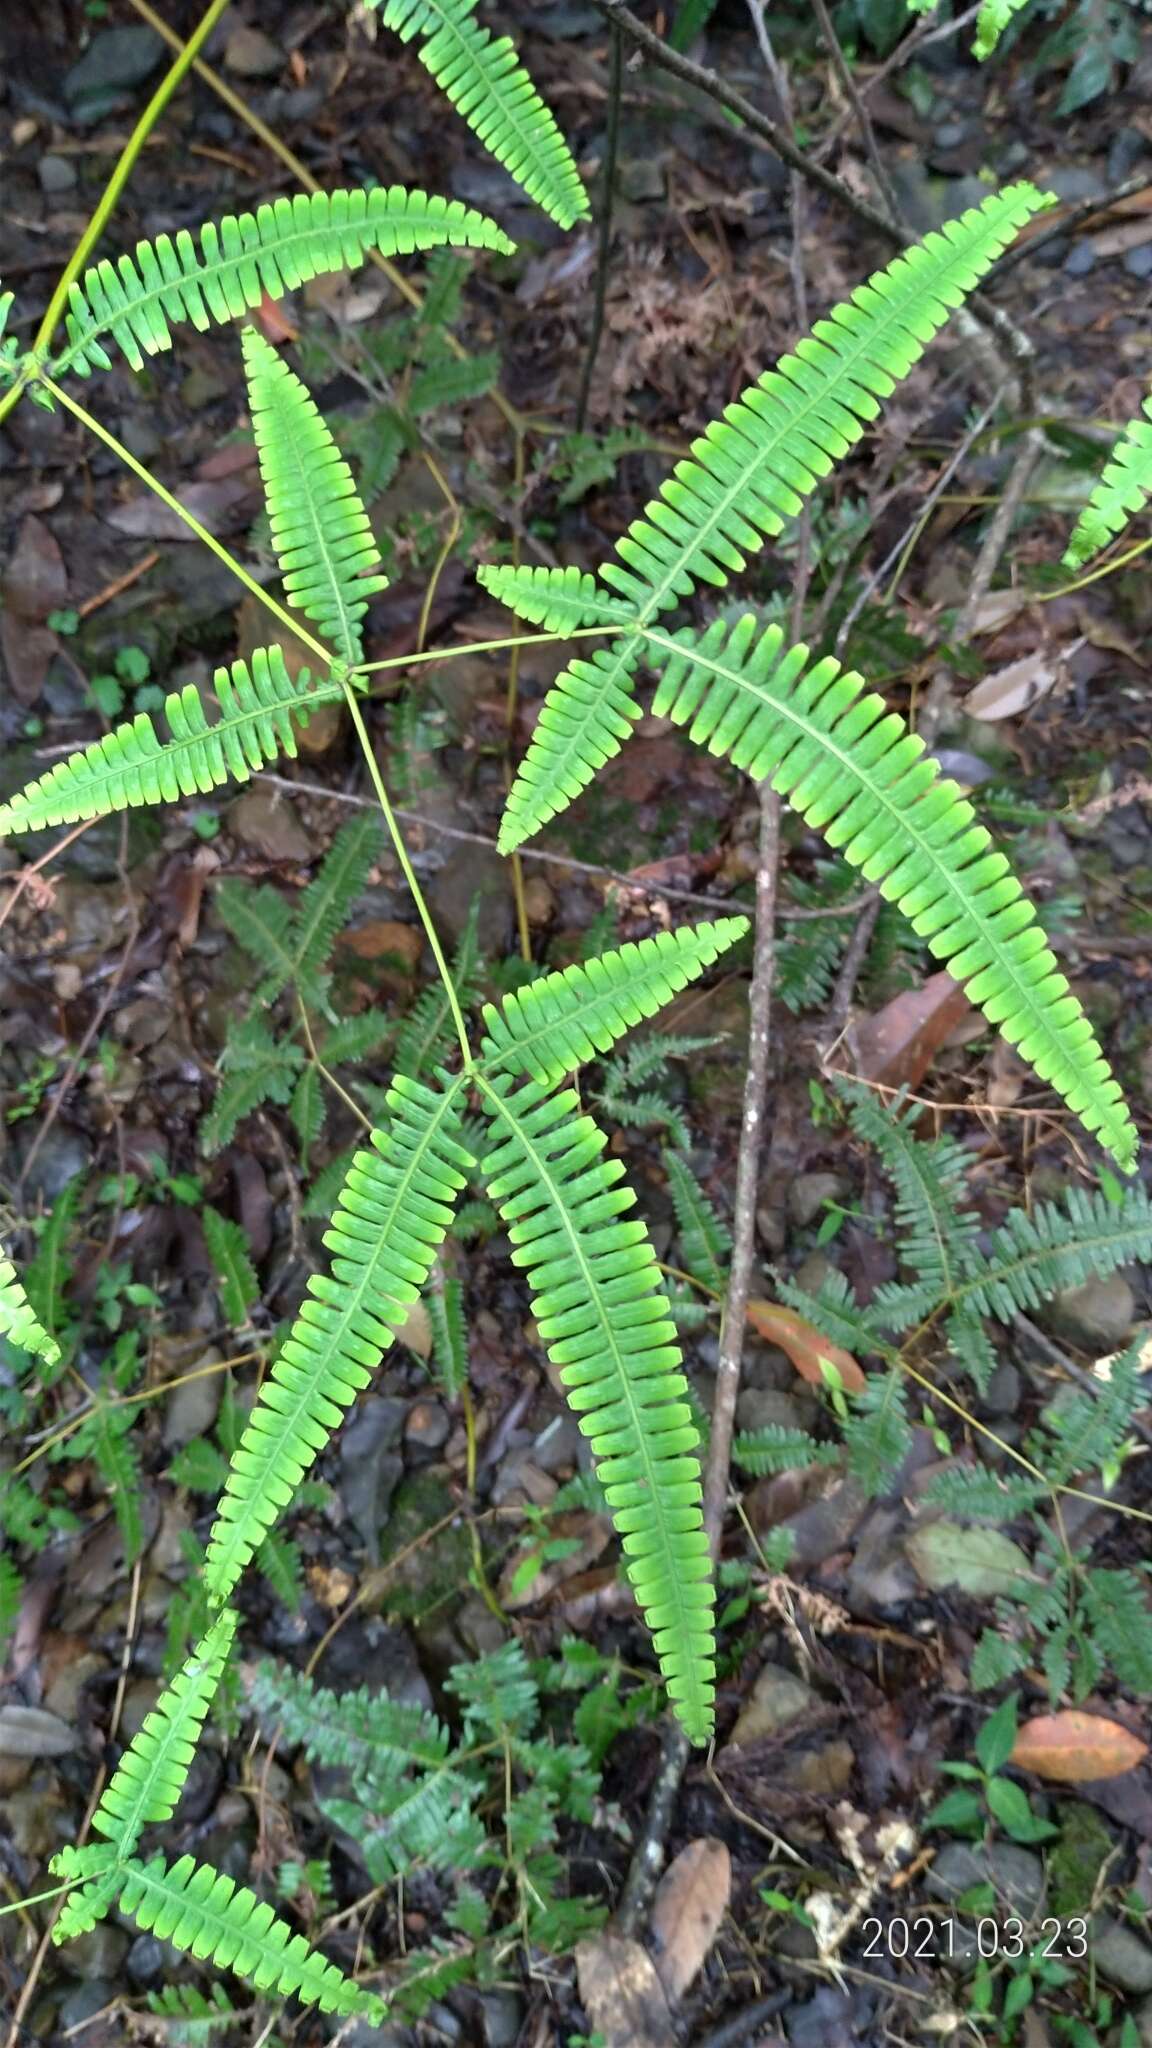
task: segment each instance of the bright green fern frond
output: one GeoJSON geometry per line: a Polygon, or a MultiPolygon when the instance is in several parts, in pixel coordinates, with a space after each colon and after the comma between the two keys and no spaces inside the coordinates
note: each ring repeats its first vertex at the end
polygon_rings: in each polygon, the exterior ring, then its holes
{"type": "Polygon", "coordinates": [[[330,1273],[311,1277],[301,1310],[261,1392],[235,1452],[209,1544],[205,1570],[206,1590],[215,1605],[227,1600],[247,1562],[356,1397],[362,1391],[428,1277],[435,1254],[451,1222],[453,1205],[474,1162],[459,1141],[463,1081],[460,1076],[438,1091],[397,1076],[386,1096],[392,1120],[385,1131],[372,1133],[372,1149],[356,1153],[324,1242],[333,1255],[330,1273]]]}
{"type": "Polygon", "coordinates": [[[991,55],[1012,18],[1026,4],[1028,0],[984,0],[978,16],[972,53],[981,61],[991,55]]]}
{"type": "MultiPolygon", "coordinates": [[[[853,294],[712,423],[616,546],[616,558],[601,566],[600,581],[623,595],[641,627],[704,582],[723,586],[765,539],[778,533],[857,440],[936,333],[1032,214],[1052,201],[1023,182],[1006,188],[898,256],[853,294]]],[[[501,849],[510,851],[570,802],[627,737],[634,652],[626,639],[588,663],[576,662],[553,685],[510,798],[501,835],[501,849]]],[[[549,588],[529,579],[505,576],[502,593],[509,604],[535,618],[549,588]]],[[[597,624],[590,592],[580,624],[597,624]]],[[[576,600],[584,589],[574,583],[563,601],[576,600]]]]}
{"type": "Polygon", "coordinates": [[[477,578],[490,593],[520,617],[550,633],[565,634],[586,626],[627,627],[635,617],[634,606],[604,589],[590,573],[572,566],[554,567],[484,564],[477,568],[477,578]]]}
{"type": "Polygon", "coordinates": [[[315,686],[306,670],[291,678],[281,649],[275,645],[215,671],[213,684],[220,713],[211,723],[196,687],[191,684],[165,698],[164,714],[171,737],[161,741],[149,714],[142,713],[82,751],[67,757],[0,808],[0,837],[207,793],[232,778],[243,781],[281,754],[297,755],[294,719],[306,725],[312,708],[341,696],[336,685],[315,686]]]}
{"type": "Polygon", "coordinates": [[[39,1321],[11,1262],[0,1256],[0,1336],[28,1354],[43,1357],[49,1366],[57,1363],[61,1355],[60,1346],[39,1321]]]}
{"type": "Polygon", "coordinates": [[[1062,1289],[1074,1288],[1130,1262],[1152,1259],[1152,1201],[1142,1184],[1125,1187],[1120,1201],[1114,1204],[1102,1193],[1070,1189],[1062,1203],[1038,1203],[1031,1214],[1013,1210],[995,1233],[987,1253],[977,1257],[953,1296],[955,1302],[1009,1323],[1016,1312],[1030,1313],[1062,1289]]]}
{"type": "Polygon", "coordinates": [[[227,1875],[186,1856],[169,1868],[161,1858],[127,1867],[119,1907],[142,1929],[194,1956],[231,1970],[257,1989],[295,1997],[326,2012],[379,2018],[383,2010],[380,1998],[362,1991],[275,1914],[273,1908],[227,1875]]]}
{"type": "Polygon", "coordinates": [[[589,214],[588,200],[571,154],[552,116],[523,67],[509,37],[495,38],[473,18],[477,0],[372,0],[381,11],[384,24],[407,41],[419,36],[422,63],[484,145],[531,197],[565,229],[589,214]]]}
{"type": "Polygon", "coordinates": [[[52,1941],[59,1944],[88,1932],[105,1917],[123,1882],[123,1873],[112,1844],[96,1843],[79,1847],[68,1845],[52,1856],[49,1866],[53,1874],[71,1883],[74,1888],[60,1909],[52,1926],[52,1941]]]}
{"type": "Polygon", "coordinates": [[[121,1861],[130,1856],[145,1825],[165,1820],[174,1812],[195,1754],[197,1742],[231,1647],[237,1619],[235,1612],[226,1608],[216,1620],[158,1702],[120,1762],[93,1816],[92,1827],[112,1843],[121,1861]]]}
{"type": "Polygon", "coordinates": [[[543,1084],[554,1084],[568,1072],[608,1051],[633,1026],[655,1015],[679,991],[703,974],[719,955],[748,932],[748,919],[739,916],[696,927],[664,932],[547,975],[507,997],[500,1009],[485,1004],[483,1015],[487,1033],[481,1053],[487,1064],[526,1074],[543,1084]]]}
{"type": "Polygon", "coordinates": [[[569,1091],[550,1096],[534,1081],[513,1089],[486,1079],[481,1084],[495,1144],[483,1163],[491,1194],[509,1229],[515,1262],[527,1268],[540,1332],[598,1462],[598,1472],[623,1542],[629,1578],[648,1622],[675,1709],[693,1742],[707,1742],[712,1724],[713,1637],[708,1545],[702,1522],[697,1433],[692,1423],[674,1330],[645,1226],[625,1213],[635,1205],[619,1161],[604,1158],[606,1139],[569,1091]]]}
{"type": "Polygon", "coordinates": [[[1079,568],[1121,531],[1130,517],[1142,511],[1152,493],[1152,396],[1144,402],[1142,414],[1128,422],[1076,526],[1063,559],[1065,567],[1079,568]]]}
{"type": "Polygon", "coordinates": [[[188,320],[199,329],[237,318],[267,295],[277,298],[320,275],[358,266],[372,248],[387,256],[448,245],[510,251],[514,247],[495,224],[464,204],[394,186],[283,197],[243,215],[204,225],[194,235],[186,230],[138,244],[134,253],[99,262],[71,287],[67,320],[68,346],[50,366],[54,378],[71,369],[84,376],[111,363],[102,341],[114,340],[136,371],[147,357],[171,346],[170,323],[188,320]]]}
{"type": "Polygon", "coordinates": [[[899,909],[990,1019],[1128,1170],[1133,1166],[1136,1131],[1079,1004],[1070,992],[1018,883],[965,798],[924,755],[924,744],[855,676],[830,657],[811,665],[804,646],[786,648],[779,627],[762,632],[749,615],[732,627],[720,619],[702,635],[644,630],[650,659],[662,672],[653,711],[687,728],[691,738],[773,786],[899,909]]]}
{"type": "Polygon", "coordinates": [[[371,596],[388,587],[374,535],[350,471],[307,388],[255,327],[245,327],[242,340],[250,406],[272,536],[289,603],[303,612],[349,665],[363,657],[361,626],[371,596]]]}

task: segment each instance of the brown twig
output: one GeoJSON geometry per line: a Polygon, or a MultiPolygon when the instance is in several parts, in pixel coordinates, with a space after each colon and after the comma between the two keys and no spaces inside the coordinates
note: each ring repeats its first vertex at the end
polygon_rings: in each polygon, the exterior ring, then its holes
{"type": "MultiPolygon", "coordinates": [[[[985,0],[974,0],[974,4],[953,20],[933,26],[927,17],[922,17],[908,35],[860,86],[860,96],[865,99],[896,70],[901,69],[920,48],[958,33],[977,19],[985,0]]],[[[815,153],[818,158],[823,158],[835,145],[853,117],[853,109],[849,106],[821,139],[815,153]]]]}
{"type": "Polygon", "coordinates": [[[160,559],[159,550],[152,550],[132,568],[100,590],[78,607],[77,616],[81,619],[85,619],[129,588],[153,567],[160,559]]]}
{"type": "Polygon", "coordinates": [[[1108,192],[1072,202],[1060,208],[1042,229],[1022,239],[999,259],[992,274],[998,278],[1024,260],[1035,256],[1041,248],[1097,216],[1105,216],[1119,203],[1152,185],[1152,173],[1146,169],[1120,182],[1108,192]]]}
{"type": "Polygon", "coordinates": [[[812,0],[823,40],[835,75],[848,106],[858,127],[880,199],[886,213],[893,222],[900,222],[900,209],[879,152],[869,114],[844,57],[834,25],[825,0],[812,0]]]}
{"type": "Polygon", "coordinates": [[[575,432],[582,433],[585,428],[592,383],[603,333],[611,246],[621,111],[623,38],[619,25],[613,22],[609,27],[610,45],[607,128],[602,174],[602,187],[592,317],[575,412],[575,432]]]}

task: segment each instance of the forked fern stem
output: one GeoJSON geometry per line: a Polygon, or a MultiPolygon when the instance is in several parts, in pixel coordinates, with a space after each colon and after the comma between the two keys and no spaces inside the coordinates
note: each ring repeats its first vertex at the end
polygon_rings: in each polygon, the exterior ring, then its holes
{"type": "Polygon", "coordinates": [[[0,398],[0,420],[14,407],[30,380],[42,381],[35,366],[46,350],[67,305],[69,292],[106,225],[144,145],[164,109],[227,6],[230,0],[212,0],[191,38],[182,47],[134,127],[84,231],[56,285],[34,339],[28,368],[0,398]]]}
{"type": "Polygon", "coordinates": [[[74,416],[147,486],[230,571],[245,588],[299,641],[310,649],[330,672],[337,658],[310,634],[298,615],[294,616],[278,603],[197,518],[106,428],[65,390],[45,375],[39,380],[45,390],[74,416]]]}
{"type": "Polygon", "coordinates": [[[462,1053],[465,1069],[471,1071],[474,1064],[465,1021],[447,961],[427,903],[411,862],[380,771],[355,691],[345,678],[342,685],[345,699],[391,841],[410,891],[439,973],[462,1053]]]}

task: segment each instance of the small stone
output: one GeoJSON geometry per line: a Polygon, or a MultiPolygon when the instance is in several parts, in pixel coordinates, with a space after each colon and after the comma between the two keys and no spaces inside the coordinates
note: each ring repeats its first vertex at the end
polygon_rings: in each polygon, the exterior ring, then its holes
{"type": "Polygon", "coordinates": [[[1108,1915],[1102,1914],[1093,1919],[1091,1937],[1091,1958],[1095,1967],[1110,1983],[1131,1994],[1152,1994],[1152,1948],[1131,1929],[1108,1915]]]}
{"type": "Polygon", "coordinates": [[[843,1192],[843,1184],[839,1175],[833,1172],[812,1172],[799,1175],[791,1182],[788,1192],[788,1208],[792,1221],[800,1228],[806,1227],[815,1221],[827,1203],[838,1199],[843,1192]]]}
{"type": "Polygon", "coordinates": [[[1002,1359],[998,1364],[983,1395],[983,1407],[985,1412],[992,1416],[1006,1417],[1015,1414],[1019,1406],[1022,1387],[1021,1376],[1017,1367],[1008,1360],[1002,1359]]]}
{"type": "Polygon", "coordinates": [[[1107,163],[1107,177],[1109,185],[1119,184],[1129,177],[1148,148],[1148,140],[1140,129],[1125,125],[1114,133],[1109,144],[1107,163]]]}
{"type": "MultiPolygon", "coordinates": [[[[167,1399],[163,1426],[163,1441],[166,1448],[176,1449],[208,1434],[217,1416],[221,1397],[223,1375],[203,1369],[198,1377],[184,1378],[167,1399]]],[[[209,1367],[219,1359],[219,1352],[210,1349],[192,1370],[209,1367]]]]}
{"type": "Polygon", "coordinates": [[[0,1708],[0,1756],[21,1758],[49,1758],[65,1755],[78,1747],[76,1732],[54,1714],[41,1708],[11,1703],[0,1708]]]}
{"type": "Polygon", "coordinates": [[[423,949],[423,936],[416,927],[396,920],[375,919],[359,925],[342,936],[341,946],[357,958],[368,961],[387,960],[399,961],[407,971],[413,970],[419,962],[423,949]]]}
{"type": "Polygon", "coordinates": [[[121,1988],[114,1981],[93,1979],[76,1985],[64,1998],[59,2008],[58,2023],[60,2032],[65,2038],[73,2034],[78,2035],[87,2022],[117,1999],[121,1988]]]}
{"type": "Polygon", "coordinates": [[[541,877],[533,877],[526,882],[524,889],[524,903],[529,925],[540,926],[549,923],[555,914],[555,896],[549,884],[541,877]]]}
{"type": "Polygon", "coordinates": [[[1123,261],[1123,267],[1128,274],[1138,279],[1145,279],[1152,275],[1152,242],[1148,242],[1126,252],[1123,261]]]}
{"type": "Polygon", "coordinates": [[[855,1767],[855,1753],[847,1739],[837,1738],[817,1749],[803,1751],[781,1759],[776,1768],[777,1780],[788,1790],[819,1798],[838,1798],[848,1789],[855,1767]]]}
{"type": "Polygon", "coordinates": [[[730,1738],[732,1745],[744,1746],[775,1734],[798,1719],[816,1702],[817,1696],[805,1682],[785,1667],[769,1662],[763,1667],[756,1680],[749,1698],[741,1711],[730,1738]]]}
{"type": "Polygon", "coordinates": [[[440,1402],[432,1400],[420,1400],[415,1403],[409,1413],[405,1429],[405,1439],[408,1444],[423,1450],[432,1451],[440,1449],[447,1440],[451,1427],[450,1418],[440,1402]]]}
{"type": "Polygon", "coordinates": [[[227,815],[229,827],[244,842],[253,846],[269,860],[302,863],[312,860],[313,846],[290,802],[285,801],[279,792],[265,785],[247,792],[230,806],[227,815]]]}
{"type": "Polygon", "coordinates": [[[736,1416],[738,1428],[742,1431],[754,1432],[769,1427],[804,1430],[808,1425],[810,1417],[794,1394],[758,1387],[744,1387],[738,1397],[736,1416]]]}
{"type": "Polygon", "coordinates": [[[38,176],[42,191],[49,195],[72,190],[78,180],[75,167],[69,159],[56,155],[48,154],[41,158],[38,167],[38,176]]]}
{"type": "Polygon", "coordinates": [[[245,24],[240,24],[231,32],[225,47],[224,66],[238,76],[258,78],[276,75],[284,66],[284,52],[272,39],[260,30],[245,24]]]}
{"type": "Polygon", "coordinates": [[[519,1994],[510,1990],[493,1990],[482,1994],[480,2001],[486,2048],[516,2048],[523,2026],[525,2010],[524,2003],[519,1994]]]}
{"type": "Polygon", "coordinates": [[[659,156],[654,154],[624,162],[619,169],[618,188],[623,197],[634,202],[659,199],[664,196],[666,179],[664,166],[659,156]]]}
{"type": "Polygon", "coordinates": [[[1097,254],[1094,243],[1088,238],[1074,244],[1063,265],[1065,274],[1076,277],[1086,275],[1094,268],[1097,258],[1097,254]]]}
{"type": "Polygon", "coordinates": [[[949,1841],[940,1851],[925,1876],[925,1885],[937,1897],[952,1900],[974,1885],[991,1883],[1006,1905],[1023,1916],[1029,1918],[1039,1905],[1044,1892],[1044,1869],[1040,1858],[1031,1851],[1010,1843],[997,1843],[991,1847],[949,1841]]]}
{"type": "Polygon", "coordinates": [[[835,1269],[831,1260],[821,1251],[817,1250],[808,1254],[797,1270],[794,1278],[797,1285],[811,1295],[815,1296],[835,1269]]]}
{"type": "Polygon", "coordinates": [[[67,1954],[68,1967],[72,1974],[85,1979],[100,1978],[115,1978],[128,1951],[129,1935],[106,1920],[70,1942],[67,1954]]]}
{"type": "Polygon", "coordinates": [[[64,78],[61,90],[75,122],[83,126],[94,124],[121,102],[130,89],[142,83],[154,71],[166,53],[164,41],[151,27],[129,25],[99,31],[94,35],[85,52],[64,78]]]}
{"type": "Polygon", "coordinates": [[[1046,1308],[1044,1320],[1055,1334],[1096,1357],[1124,1347],[1135,1318],[1136,1306],[1132,1288],[1120,1272],[1093,1278],[1079,1288],[1061,1290],[1046,1308]]]}

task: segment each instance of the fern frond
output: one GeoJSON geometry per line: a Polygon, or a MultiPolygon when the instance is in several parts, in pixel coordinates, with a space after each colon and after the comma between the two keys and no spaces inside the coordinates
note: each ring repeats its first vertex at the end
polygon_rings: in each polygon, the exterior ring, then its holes
{"type": "Polygon", "coordinates": [[[1061,1203],[1039,1202],[1031,1213],[1013,1210],[993,1236],[987,1253],[975,1256],[969,1272],[955,1290],[953,1302],[1010,1323],[1015,1313],[1036,1310],[1056,1292],[1080,1286],[1125,1264],[1152,1258],[1152,1201],[1142,1184],[1125,1186],[1120,1203],[1114,1204],[1103,1193],[1071,1188],[1061,1203]]]}
{"type": "Polygon", "coordinates": [[[195,1754],[197,1742],[230,1650],[238,1616],[225,1608],[192,1653],[178,1676],[162,1695],[118,1765],[93,1816],[92,1827],[112,1844],[120,1861],[129,1858],[145,1825],[168,1819],[175,1810],[195,1754]]]}
{"type": "Polygon", "coordinates": [[[201,1219],[210,1258],[218,1280],[221,1303],[226,1317],[233,1327],[242,1327],[254,1302],[260,1297],[260,1286],[248,1254],[248,1238],[240,1225],[226,1218],[210,1206],[204,1206],[201,1219]]]}
{"type": "Polygon", "coordinates": [[[837,1091],[848,1106],[850,1120],[857,1135],[876,1149],[896,1188],[896,1218],[901,1227],[900,1256],[920,1277],[938,1285],[941,1296],[950,1294],[979,1231],[979,1218],[974,1210],[961,1206],[967,1202],[966,1171],[969,1161],[959,1145],[945,1135],[931,1141],[916,1138],[910,1126],[921,1111],[898,1101],[887,1107],[875,1092],[856,1081],[836,1080],[837,1091]]]}
{"type": "Polygon", "coordinates": [[[52,1941],[57,1945],[88,1932],[105,1917],[122,1884],[123,1874],[113,1845],[106,1843],[97,1843],[78,1848],[70,1844],[54,1854],[48,1863],[52,1873],[70,1883],[74,1888],[60,1909],[52,1926],[52,1941]]]}
{"type": "MultiPolygon", "coordinates": [[[[83,1175],[69,1181],[53,1203],[34,1255],[26,1269],[23,1278],[25,1293],[40,1326],[55,1339],[67,1322],[66,1295],[71,1274],[70,1239],[79,1204],[83,1175]]],[[[49,1373],[55,1378],[60,1359],[44,1351],[41,1378],[49,1373]]]]}
{"type": "Polygon", "coordinates": [[[448,245],[512,252],[513,245],[496,225],[466,205],[395,186],[284,196],[251,212],[203,225],[194,235],[186,230],[137,244],[134,254],[98,262],[71,286],[66,324],[69,344],[50,366],[54,378],[71,369],[84,376],[111,365],[103,341],[115,341],[135,371],[143,368],[144,358],[172,346],[171,324],[188,320],[199,330],[237,318],[267,295],[277,298],[318,276],[359,265],[371,249],[387,256],[448,245]]]}
{"type": "Polygon", "coordinates": [[[682,1259],[689,1272],[720,1294],[724,1292],[727,1264],[732,1248],[732,1234],[701,1189],[686,1160],[674,1151],[668,1151],[664,1159],[679,1233],[682,1259]]]}
{"type": "Polygon", "coordinates": [[[438,358],[413,374],[407,393],[407,411],[415,419],[439,408],[458,405],[486,394],[496,382],[500,367],[500,356],[493,351],[460,359],[448,354],[438,358]]]}
{"type": "Polygon", "coordinates": [[[697,1435],[685,1402],[679,1352],[647,1232],[640,1221],[626,1216],[636,1199],[620,1182],[624,1167],[603,1157],[606,1140],[569,1090],[553,1096],[532,1080],[515,1090],[485,1077],[481,1084],[496,1147],[483,1162],[490,1193],[509,1229],[515,1262],[527,1269],[540,1332],[591,1446],[625,1553],[626,1568],[649,1626],[676,1711],[693,1742],[707,1742],[712,1722],[712,1601],[707,1540],[702,1524],[697,1435]]]}
{"type": "MultiPolygon", "coordinates": [[[[432,1356],[442,1389],[451,1402],[459,1399],[468,1377],[468,1338],[463,1306],[463,1287],[456,1274],[439,1274],[435,1270],[425,1300],[432,1331],[432,1356]]],[[[459,1230],[460,1215],[456,1219],[459,1230]]]]}
{"type": "Polygon", "coordinates": [[[141,1508],[143,1493],[138,1452],[131,1433],[136,1417],[132,1408],[116,1402],[102,1389],[97,1395],[82,1431],[71,1440],[74,1455],[91,1455],[112,1504],[128,1564],[134,1564],[144,1549],[144,1529],[141,1508]]]}
{"type": "Polygon", "coordinates": [[[362,892],[380,848],[380,825],[375,813],[364,812],[339,829],[317,875],[304,892],[297,909],[290,941],[294,979],[305,983],[318,974],[327,961],[354,901],[362,892]]]}
{"type": "Polygon", "coordinates": [[[282,988],[292,976],[292,956],[288,938],[294,919],[294,905],[286,894],[267,884],[255,886],[232,877],[221,880],[213,893],[214,906],[233,938],[282,988]]]}
{"type": "MultiPolygon", "coordinates": [[[[1052,200],[1023,183],[1008,187],[898,256],[853,294],[707,428],[656,497],[616,544],[616,558],[601,566],[600,582],[626,598],[640,627],[690,593],[698,581],[723,586],[764,540],[777,534],[855,442],[949,316],[1032,215],[1052,200]]],[[[551,689],[506,810],[500,847],[509,852],[570,802],[628,734],[634,651],[626,637],[587,662],[574,662],[551,689]]],[[[499,576],[500,595],[517,611],[524,601],[537,613],[546,588],[533,577],[506,571],[499,576]]],[[[590,592],[587,612],[571,623],[602,624],[590,592]]]]}
{"type": "Polygon", "coordinates": [[[289,1101],[304,1055],[291,1039],[274,1035],[262,1015],[252,1013],[230,1028],[220,1058],[221,1084],[212,1109],[201,1130],[201,1145],[207,1155],[217,1152],[230,1141],[240,1120],[265,1100],[285,1104],[289,1101]]]}
{"type": "Polygon", "coordinates": [[[748,919],[736,917],[658,934],[546,975],[505,998],[500,1008],[485,1004],[483,1014],[487,1033],[480,1053],[489,1068],[510,1069],[550,1086],[568,1072],[608,1051],[629,1029],[654,1015],[749,930],[748,919]]]}
{"type": "Polygon", "coordinates": [[[333,1255],[329,1274],[310,1277],[304,1303],[253,1409],[233,1458],[209,1544],[205,1568],[205,1587],[214,1605],[226,1602],[243,1568],[358,1393],[362,1391],[428,1277],[436,1251],[451,1222],[453,1204],[474,1162],[459,1141],[462,1076],[437,1091],[397,1076],[387,1094],[391,1123],[372,1137],[372,1149],[356,1153],[324,1242],[333,1255]]]}
{"type": "Polygon", "coordinates": [[[341,696],[338,686],[313,684],[307,669],[291,678],[280,646],[270,646],[215,672],[213,683],[220,714],[210,723],[195,684],[165,698],[164,715],[171,738],[160,740],[150,715],[143,712],[83,750],[64,759],[0,808],[0,837],[104,816],[111,813],[207,793],[233,778],[243,781],[282,754],[297,755],[294,719],[306,725],[312,708],[341,696]]]}
{"type": "Polygon", "coordinates": [[[289,604],[303,612],[347,664],[352,665],[363,656],[361,625],[370,597],[388,587],[373,532],[348,466],[306,386],[255,328],[248,326],[241,335],[251,414],[272,537],[289,604]]]}
{"type": "Polygon", "coordinates": [[[119,1907],[143,1930],[197,1958],[231,1970],[260,1990],[297,1998],[324,2011],[344,2015],[362,2014],[377,2021],[384,2010],[381,1999],[363,1991],[274,1914],[273,1908],[227,1875],[186,1856],[170,1867],[160,1858],[127,1867],[119,1907]]]}
{"type": "Polygon", "coordinates": [[[389,1781],[409,1768],[438,1770],[447,1758],[450,1745],[449,1730],[426,1709],[366,1687],[337,1694],[315,1685],[309,1678],[285,1667],[266,1662],[257,1667],[251,1686],[252,1703],[260,1713],[274,1717],[287,1744],[303,1748],[311,1761],[347,1769],[365,1795],[377,1780],[389,1781]]]}
{"type": "Polygon", "coordinates": [[[924,754],[924,745],[854,674],[846,674],[832,657],[810,665],[804,646],[786,649],[778,626],[760,632],[754,616],[731,626],[719,619],[701,636],[644,629],[651,660],[662,670],[653,710],[687,729],[691,738],[773,786],[898,908],[987,1016],[1128,1170],[1138,1143],[1134,1126],[1088,1023],[1046,943],[1032,907],[967,800],[924,754]]]}
{"type": "Polygon", "coordinates": [[[1143,403],[1142,414],[1127,423],[1079,519],[1063,559],[1065,567],[1077,569],[1106,546],[1126,525],[1130,517],[1142,511],[1152,493],[1152,396],[1143,403]]]}
{"type": "Polygon", "coordinates": [[[819,1442],[803,1429],[770,1424],[751,1432],[738,1432],[733,1438],[732,1455],[734,1462],[754,1476],[768,1476],[792,1469],[805,1469],[818,1464],[833,1465],[842,1462],[843,1454],[839,1446],[819,1442]]]}
{"type": "Polygon", "coordinates": [[[521,618],[547,632],[563,635],[591,626],[626,629],[635,620],[635,606],[605,590],[593,574],[574,566],[550,567],[535,565],[482,564],[477,567],[477,578],[492,595],[521,618]]]}
{"type": "Polygon", "coordinates": [[[1012,18],[1026,4],[1028,0],[983,0],[977,20],[973,49],[973,53],[981,62],[992,54],[1012,18]]]}
{"type": "Polygon", "coordinates": [[[0,1257],[0,1335],[26,1354],[43,1357],[48,1366],[56,1364],[61,1356],[60,1347],[50,1332],[41,1325],[29,1301],[15,1269],[9,1260],[0,1257]]]}
{"type": "Polygon", "coordinates": [[[1023,1473],[997,1473],[986,1467],[953,1466],[938,1473],[923,1493],[924,1504],[962,1518],[999,1523],[1010,1521],[1027,1512],[1047,1497],[1044,1482],[1031,1480],[1023,1473]]]}
{"type": "MultiPolygon", "coordinates": [[[[397,1035],[393,1064],[396,1073],[417,1081],[436,1069],[456,1041],[451,1007],[443,983],[439,980],[421,994],[403,1021],[397,1035]]],[[[479,980],[478,898],[470,910],[452,962],[452,982],[461,1010],[468,1010],[477,999],[479,980]]]]}
{"type": "Polygon", "coordinates": [[[419,59],[483,144],[536,203],[565,229],[589,214],[588,200],[573,159],[553,117],[521,64],[509,37],[495,38],[474,19],[476,0],[374,0],[386,25],[406,41],[420,37],[419,59]]]}

